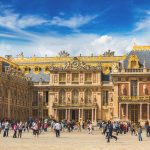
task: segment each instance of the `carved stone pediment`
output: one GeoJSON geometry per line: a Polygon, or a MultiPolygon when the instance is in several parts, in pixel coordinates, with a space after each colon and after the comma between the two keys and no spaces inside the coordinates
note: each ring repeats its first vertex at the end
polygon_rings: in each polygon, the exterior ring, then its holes
{"type": "Polygon", "coordinates": [[[70,71],[74,70],[81,71],[89,71],[87,70],[91,71],[94,71],[99,70],[100,72],[101,68],[100,64],[99,64],[96,66],[87,65],[85,62],[81,61],[76,57],[75,57],[70,61],[68,61],[68,62],[63,65],[65,66],[55,66],[51,65],[50,67],[50,71],[70,71]]]}

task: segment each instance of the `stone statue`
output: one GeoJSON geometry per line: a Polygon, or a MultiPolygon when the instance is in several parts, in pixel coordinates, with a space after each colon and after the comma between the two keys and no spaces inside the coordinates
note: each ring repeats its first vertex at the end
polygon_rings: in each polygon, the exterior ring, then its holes
{"type": "Polygon", "coordinates": [[[62,51],[60,51],[59,54],[60,57],[69,57],[70,54],[64,50],[62,51]]]}
{"type": "Polygon", "coordinates": [[[105,52],[104,51],[103,56],[105,56],[109,57],[114,56],[115,52],[110,50],[109,50],[105,52]]]}
{"type": "Polygon", "coordinates": [[[121,94],[123,95],[127,95],[127,91],[125,86],[124,83],[121,87],[121,94]]]}
{"type": "Polygon", "coordinates": [[[148,91],[147,86],[145,83],[143,86],[143,93],[144,95],[148,95],[148,91]]]}

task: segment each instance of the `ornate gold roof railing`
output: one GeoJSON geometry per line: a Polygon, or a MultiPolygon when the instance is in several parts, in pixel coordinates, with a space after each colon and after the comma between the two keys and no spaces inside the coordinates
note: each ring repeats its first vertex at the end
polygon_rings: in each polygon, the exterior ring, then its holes
{"type": "Polygon", "coordinates": [[[128,102],[132,101],[130,102],[137,101],[143,101],[150,102],[150,96],[119,96],[119,101],[125,102],[123,101],[130,101],[128,102]]]}
{"type": "Polygon", "coordinates": [[[67,106],[72,107],[88,107],[97,106],[97,103],[93,102],[95,103],[65,103],[67,102],[62,103],[58,103],[54,102],[53,105],[53,107],[69,107],[67,106]]]}

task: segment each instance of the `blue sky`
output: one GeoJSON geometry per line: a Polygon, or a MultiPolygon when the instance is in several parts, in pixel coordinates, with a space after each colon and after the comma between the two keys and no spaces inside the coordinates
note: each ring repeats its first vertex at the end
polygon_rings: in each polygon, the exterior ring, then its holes
{"type": "Polygon", "coordinates": [[[56,56],[60,50],[66,50],[72,55],[91,55],[91,54],[98,55],[109,49],[114,50],[118,56],[130,51],[134,43],[141,45],[150,45],[150,40],[149,36],[150,32],[150,0],[78,0],[10,0],[0,0],[0,55],[5,56],[3,55],[9,54],[15,56],[23,51],[26,56],[31,56],[35,54],[38,56],[43,56],[46,54],[50,56],[56,56]]]}

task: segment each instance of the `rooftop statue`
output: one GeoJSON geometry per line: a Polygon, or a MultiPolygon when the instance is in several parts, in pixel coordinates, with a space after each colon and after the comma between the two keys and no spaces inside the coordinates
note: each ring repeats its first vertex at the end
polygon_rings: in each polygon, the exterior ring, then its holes
{"type": "Polygon", "coordinates": [[[109,56],[107,57],[114,56],[115,52],[110,50],[109,50],[105,52],[104,51],[103,56],[109,56]]]}
{"type": "Polygon", "coordinates": [[[64,50],[63,50],[58,53],[60,57],[69,57],[70,54],[64,50]]]}
{"type": "Polygon", "coordinates": [[[19,57],[23,58],[24,56],[23,52],[22,52],[16,56],[19,57]]]}

